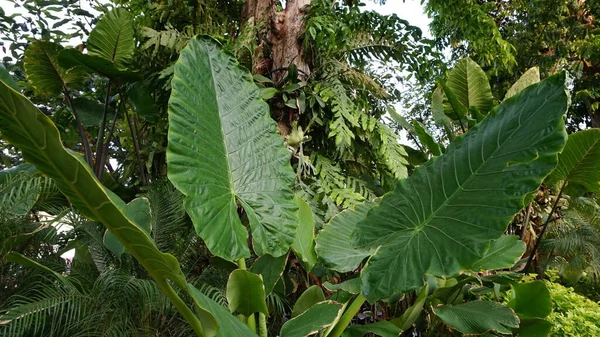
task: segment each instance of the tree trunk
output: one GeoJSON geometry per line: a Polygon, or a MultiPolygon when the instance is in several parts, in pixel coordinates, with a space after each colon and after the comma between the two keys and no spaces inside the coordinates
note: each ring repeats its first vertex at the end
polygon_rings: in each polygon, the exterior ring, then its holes
{"type": "MultiPolygon", "coordinates": [[[[263,23],[267,30],[259,43],[271,53],[265,53],[270,59],[262,60],[258,63],[271,65],[265,71],[271,74],[271,78],[275,83],[279,83],[287,77],[289,66],[293,64],[297,67],[300,80],[305,80],[310,73],[310,69],[303,56],[302,47],[300,37],[304,31],[303,18],[305,14],[304,7],[310,4],[310,0],[287,0],[284,11],[276,12],[276,0],[248,0],[242,9],[242,21],[246,22],[253,17],[256,23],[263,23]]],[[[280,107],[272,107],[273,112],[278,123],[280,133],[285,136],[289,134],[291,122],[294,118],[295,110],[284,106],[280,107]]]]}

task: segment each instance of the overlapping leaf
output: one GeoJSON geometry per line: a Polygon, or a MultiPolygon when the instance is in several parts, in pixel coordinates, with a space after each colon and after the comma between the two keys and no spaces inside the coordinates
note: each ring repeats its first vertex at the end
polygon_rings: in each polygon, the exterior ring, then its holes
{"type": "Polygon", "coordinates": [[[504,235],[496,240],[491,241],[482,258],[472,265],[470,269],[474,271],[485,270],[503,269],[512,267],[518,260],[525,251],[525,243],[516,236],[512,235],[504,235]]]}
{"type": "Polygon", "coordinates": [[[566,180],[571,184],[576,184],[585,187],[588,191],[592,191],[596,192],[600,191],[600,129],[588,129],[571,134],[563,151],[559,156],[559,161],[557,166],[550,178],[551,182],[562,180],[566,180]]]}
{"type": "Polygon", "coordinates": [[[342,304],[331,301],[323,301],[313,306],[300,315],[286,322],[282,327],[280,337],[303,337],[313,335],[324,330],[334,324],[344,306],[342,304]]]}
{"type": "Polygon", "coordinates": [[[476,107],[481,113],[486,114],[494,105],[492,93],[486,74],[476,62],[469,58],[465,58],[457,62],[455,66],[448,76],[447,85],[454,94],[458,100],[465,108],[476,107]]]}
{"type": "Polygon", "coordinates": [[[111,61],[119,68],[125,68],[131,59],[135,48],[133,22],[133,17],[125,8],[117,8],[103,15],[90,34],[87,44],[89,55],[95,55],[111,61]]]}
{"type": "Polygon", "coordinates": [[[504,100],[509,98],[520,92],[525,88],[540,81],[540,73],[538,67],[532,67],[525,72],[509,89],[506,94],[504,100]]]}
{"type": "Polygon", "coordinates": [[[194,223],[197,233],[202,237],[213,254],[231,260],[249,256],[250,252],[247,244],[248,234],[238,215],[238,207],[242,207],[251,227],[254,251],[259,255],[267,253],[276,256],[284,255],[293,241],[298,222],[297,209],[291,189],[295,176],[289,164],[290,153],[283,147],[283,138],[277,134],[276,123],[270,118],[268,105],[259,99],[259,89],[253,84],[251,74],[239,66],[233,57],[220,51],[216,42],[206,37],[195,37],[182,52],[175,66],[169,109],[169,126],[167,158],[169,179],[186,196],[185,207],[194,223]]]}
{"type": "MultiPolygon", "coordinates": [[[[55,181],[57,186],[77,210],[90,219],[102,222],[153,277],[162,289],[166,290],[170,299],[176,301],[182,311],[185,306],[180,298],[174,292],[167,280],[188,291],[188,286],[177,260],[171,255],[160,252],[145,231],[129,217],[125,211],[126,205],[122,200],[99,182],[89,167],[80,156],[67,150],[62,146],[59,132],[50,119],[36,108],[29,100],[0,81],[0,130],[4,138],[22,151],[25,160],[35,165],[38,170],[55,181]]],[[[200,309],[199,312],[206,336],[213,336],[217,328],[216,322],[209,313],[200,309]]],[[[193,313],[188,309],[187,313],[193,317],[193,313]]]]}
{"type": "Polygon", "coordinates": [[[355,246],[364,249],[378,249],[362,271],[363,291],[369,300],[376,300],[422,286],[424,275],[451,275],[468,268],[482,256],[490,240],[499,238],[515,213],[523,207],[531,194],[556,165],[557,153],[561,151],[566,141],[564,115],[569,101],[565,86],[566,78],[564,72],[528,88],[493,110],[487,118],[450,144],[446,153],[417,168],[412,176],[399,182],[396,189],[382,198],[378,206],[374,207],[363,221],[359,222],[353,235],[355,246]]]}
{"type": "Polygon", "coordinates": [[[87,75],[78,68],[63,67],[58,64],[58,55],[64,48],[58,44],[46,41],[41,41],[37,40],[30,44],[26,50],[24,56],[24,68],[28,79],[32,84],[37,95],[55,96],[59,95],[66,87],[81,84],[87,75]]]}
{"type": "Polygon", "coordinates": [[[478,301],[473,301],[453,306],[441,306],[433,309],[434,313],[447,324],[453,328],[458,330],[465,334],[481,334],[492,331],[504,334],[511,334],[513,329],[519,326],[519,319],[512,310],[496,302],[478,301]]]}
{"type": "Polygon", "coordinates": [[[360,264],[369,254],[368,250],[358,249],[351,246],[351,235],[356,227],[356,224],[364,219],[367,213],[375,204],[374,202],[365,202],[345,210],[332,218],[328,224],[319,233],[316,239],[316,249],[319,259],[329,268],[341,272],[348,272],[357,268],[360,264]]]}

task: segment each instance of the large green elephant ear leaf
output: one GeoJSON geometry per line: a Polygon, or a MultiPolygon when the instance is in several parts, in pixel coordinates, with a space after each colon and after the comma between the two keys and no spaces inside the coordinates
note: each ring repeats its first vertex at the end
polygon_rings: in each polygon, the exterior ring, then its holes
{"type": "Polygon", "coordinates": [[[449,74],[446,83],[449,89],[455,94],[457,99],[465,108],[476,107],[481,113],[485,114],[491,110],[494,104],[491,88],[487,76],[480,66],[470,58],[460,59],[449,74]]]}
{"type": "Polygon", "coordinates": [[[484,255],[490,241],[500,237],[514,215],[531,199],[531,195],[556,165],[558,152],[562,150],[566,141],[564,118],[569,99],[565,86],[567,74],[561,73],[526,89],[494,109],[485,119],[449,145],[446,154],[435,158],[417,168],[412,176],[399,182],[395,190],[384,196],[357,226],[353,235],[355,247],[366,249],[377,249],[362,271],[363,291],[370,301],[384,298],[422,286],[425,274],[437,276],[452,275],[469,268],[484,255]]]}
{"type": "Polygon", "coordinates": [[[33,164],[41,172],[55,181],[56,185],[78,211],[92,220],[101,222],[141,264],[155,280],[157,284],[174,304],[183,316],[194,328],[199,336],[214,336],[218,325],[210,313],[199,308],[197,317],[187,306],[171,287],[169,280],[174,284],[189,292],[188,284],[176,258],[170,254],[160,252],[150,237],[126,210],[127,206],[124,201],[102,185],[80,155],[65,149],[62,145],[59,131],[49,118],[40,111],[25,97],[0,82],[0,128],[3,138],[20,149],[25,160],[33,164]]]}
{"type": "Polygon", "coordinates": [[[133,19],[132,15],[125,8],[116,8],[105,14],[90,33],[87,43],[87,47],[89,55],[95,55],[111,61],[119,68],[125,68],[131,59],[135,48],[134,36],[133,19]]]}
{"type": "Polygon", "coordinates": [[[27,48],[24,55],[24,67],[27,78],[31,83],[37,95],[52,96],[57,96],[69,86],[76,86],[82,83],[88,74],[77,68],[67,69],[60,66],[57,59],[59,53],[64,48],[58,44],[46,41],[40,41],[38,40],[31,43],[27,48]]]}
{"type": "Polygon", "coordinates": [[[559,156],[558,164],[556,168],[549,178],[550,183],[554,183],[558,181],[566,181],[570,184],[574,184],[582,186],[589,191],[596,192],[600,192],[600,129],[588,129],[571,134],[563,151],[559,156]]]}
{"type": "Polygon", "coordinates": [[[351,235],[355,228],[357,223],[364,220],[368,211],[377,203],[375,202],[364,202],[353,207],[349,208],[334,216],[317,235],[316,242],[316,250],[318,258],[329,268],[341,272],[348,272],[357,269],[362,261],[369,256],[369,251],[355,248],[350,244],[351,240],[351,235]]]}
{"type": "Polygon", "coordinates": [[[259,90],[253,83],[251,74],[239,66],[233,57],[221,51],[215,41],[206,37],[195,37],[182,52],[175,66],[172,82],[172,92],[169,102],[169,124],[167,158],[169,179],[186,196],[185,207],[193,222],[197,232],[213,254],[229,260],[234,260],[249,256],[248,233],[238,214],[238,208],[242,207],[251,229],[254,250],[258,255],[269,254],[276,257],[286,254],[295,237],[295,232],[298,222],[298,210],[291,187],[295,178],[289,162],[290,154],[283,146],[283,137],[277,134],[276,124],[270,117],[268,105],[259,98],[259,90]]]}

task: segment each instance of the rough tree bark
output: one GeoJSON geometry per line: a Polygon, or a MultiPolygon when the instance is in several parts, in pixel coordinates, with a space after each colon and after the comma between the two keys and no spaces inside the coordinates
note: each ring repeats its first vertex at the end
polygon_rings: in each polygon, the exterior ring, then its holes
{"type": "MultiPolygon", "coordinates": [[[[304,7],[310,4],[310,0],[287,0],[283,11],[277,11],[277,0],[248,0],[244,6],[242,12],[243,23],[254,17],[255,22],[261,22],[267,27],[267,31],[264,35],[263,41],[259,41],[264,50],[269,50],[266,54],[270,58],[264,62],[270,66],[267,71],[274,82],[278,83],[287,76],[288,68],[293,64],[297,67],[300,79],[305,80],[310,73],[310,68],[303,56],[302,48],[300,37],[304,31],[304,25],[303,18],[305,14],[304,7]]],[[[290,133],[290,127],[294,112],[293,110],[285,107],[273,107],[279,127],[280,133],[285,136],[290,133]]]]}

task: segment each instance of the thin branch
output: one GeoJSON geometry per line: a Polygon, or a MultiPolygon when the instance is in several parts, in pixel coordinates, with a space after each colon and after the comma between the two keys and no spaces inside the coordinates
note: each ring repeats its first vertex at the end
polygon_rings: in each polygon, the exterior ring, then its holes
{"type": "Polygon", "coordinates": [[[143,184],[147,186],[148,182],[142,161],[137,133],[135,129],[135,125],[129,115],[129,114],[126,108],[124,112],[126,117],[131,133],[138,166],[140,173],[140,178],[143,184]]]}
{"type": "Polygon", "coordinates": [[[85,157],[86,161],[90,167],[93,167],[93,158],[90,145],[86,134],[82,124],[79,116],[73,105],[72,99],[65,86],[63,93],[65,98],[72,113],[75,118],[79,135],[81,139],[82,145],[84,149],[85,157]]]}
{"type": "Polygon", "coordinates": [[[532,211],[532,206],[531,202],[528,206],[523,227],[520,238],[521,241],[523,241],[525,237],[525,234],[528,228],[531,215],[532,211]]]}
{"type": "Polygon", "coordinates": [[[98,160],[97,165],[100,168],[98,174],[98,179],[102,179],[104,168],[108,154],[109,145],[113,135],[116,124],[118,114],[122,105],[123,104],[119,104],[119,108],[115,111],[110,129],[105,143],[102,147],[102,151],[100,157],[96,159],[98,160]]]}
{"type": "MultiPolygon", "coordinates": [[[[104,137],[109,105],[110,93],[111,82],[109,78],[107,85],[105,99],[105,103],[102,121],[100,125],[99,132],[97,140],[96,149],[96,154],[97,158],[102,158],[103,154],[104,144],[104,137]]],[[[101,172],[103,171],[103,166],[100,166],[100,160],[98,160],[95,165],[94,170],[97,176],[101,176],[101,172]]]]}
{"type": "Polygon", "coordinates": [[[544,234],[550,222],[554,219],[553,215],[556,210],[558,206],[559,201],[562,196],[564,189],[566,185],[567,181],[565,180],[562,184],[559,191],[549,215],[548,216],[537,239],[536,243],[529,257],[526,265],[524,269],[527,274],[532,262],[536,252],[539,248],[544,234]]]}

